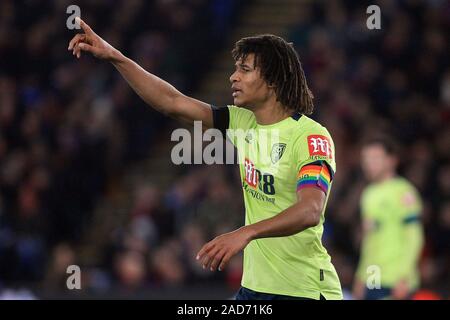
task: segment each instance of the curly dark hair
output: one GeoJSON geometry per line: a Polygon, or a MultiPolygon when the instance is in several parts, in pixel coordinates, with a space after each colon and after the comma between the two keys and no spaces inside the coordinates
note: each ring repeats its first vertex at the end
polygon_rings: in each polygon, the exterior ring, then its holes
{"type": "Polygon", "coordinates": [[[263,78],[269,85],[273,86],[278,100],[289,109],[307,115],[312,113],[314,108],[313,100],[314,96],[308,87],[305,75],[298,54],[294,48],[292,43],[289,43],[282,38],[271,34],[264,34],[255,36],[243,38],[237,41],[232,51],[232,56],[236,62],[240,59],[245,60],[249,54],[255,54],[255,59],[254,61],[255,67],[259,67],[263,78]]]}

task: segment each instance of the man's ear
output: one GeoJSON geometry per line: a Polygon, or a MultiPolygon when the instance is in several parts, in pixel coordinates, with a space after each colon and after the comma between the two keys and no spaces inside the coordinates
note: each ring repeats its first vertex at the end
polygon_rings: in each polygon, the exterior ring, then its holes
{"type": "Polygon", "coordinates": [[[273,84],[268,84],[267,87],[269,90],[270,93],[271,91],[271,95],[275,95],[276,97],[276,86],[273,84]]]}

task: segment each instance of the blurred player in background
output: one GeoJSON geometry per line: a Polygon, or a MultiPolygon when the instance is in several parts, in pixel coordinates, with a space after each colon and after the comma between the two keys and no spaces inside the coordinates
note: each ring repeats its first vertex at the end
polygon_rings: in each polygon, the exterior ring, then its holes
{"type": "Polygon", "coordinates": [[[323,231],[324,213],[336,167],[333,142],[327,129],[306,116],[313,111],[312,95],[309,89],[297,54],[291,44],[276,36],[266,35],[241,39],[237,42],[233,51],[236,69],[230,78],[235,106],[218,108],[186,96],[165,81],[147,72],[99,37],[85,22],[79,21],[85,34],[78,34],[69,43],[69,49],[79,58],[83,50],[112,63],[141,98],[158,111],[185,122],[202,121],[204,128],[216,128],[226,135],[229,129],[277,130],[279,137],[278,143],[273,144],[258,139],[257,135],[246,137],[250,149],[243,148],[231,138],[237,148],[241,159],[240,167],[246,211],[246,226],[217,237],[205,245],[199,252],[197,258],[210,271],[223,270],[230,258],[244,249],[244,270],[241,288],[236,299],[342,299],[341,285],[331,259],[321,241],[323,231]],[[263,156],[259,151],[263,144],[267,151],[263,156]]]}
{"type": "Polygon", "coordinates": [[[373,138],[364,144],[361,155],[362,168],[370,183],[362,193],[361,204],[363,235],[359,265],[356,273],[353,293],[354,299],[408,299],[419,286],[420,276],[418,268],[418,264],[423,243],[423,231],[420,216],[422,209],[421,199],[415,187],[404,178],[397,175],[396,171],[398,160],[396,145],[386,138],[373,138]],[[370,266],[375,266],[379,268],[381,279],[381,288],[368,288],[367,283],[368,277],[372,277],[372,273],[368,271],[370,266]]]}

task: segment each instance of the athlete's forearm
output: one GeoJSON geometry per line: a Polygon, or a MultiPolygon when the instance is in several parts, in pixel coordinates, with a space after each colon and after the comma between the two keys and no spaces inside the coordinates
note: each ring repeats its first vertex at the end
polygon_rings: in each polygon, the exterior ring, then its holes
{"type": "Polygon", "coordinates": [[[180,92],[170,84],[145,70],[132,60],[123,55],[120,51],[116,50],[114,53],[114,57],[111,62],[138,95],[148,104],[158,111],[167,114],[173,113],[173,108],[175,105],[175,99],[183,95],[180,92]]]}
{"type": "Polygon", "coordinates": [[[197,120],[203,121],[204,127],[212,128],[213,122],[213,117],[210,105],[200,101],[184,95],[171,85],[165,81],[146,71],[133,61],[125,56],[95,33],[83,20],[78,17],[77,20],[84,32],[76,34],[69,43],[68,50],[73,50],[73,54],[80,58],[82,52],[88,52],[98,58],[111,62],[138,95],[148,104],[158,111],[182,121],[191,123],[197,120]]]}
{"type": "Polygon", "coordinates": [[[275,237],[281,237],[293,235],[319,224],[320,220],[320,216],[322,208],[320,202],[310,202],[306,204],[301,202],[299,202],[281,212],[281,213],[273,217],[244,227],[249,234],[251,240],[262,238],[275,237]]]}

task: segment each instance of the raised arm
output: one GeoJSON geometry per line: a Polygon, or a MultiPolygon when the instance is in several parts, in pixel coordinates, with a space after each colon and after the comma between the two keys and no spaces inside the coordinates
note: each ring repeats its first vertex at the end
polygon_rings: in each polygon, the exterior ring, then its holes
{"type": "Polygon", "coordinates": [[[188,123],[195,121],[202,121],[205,128],[211,128],[213,125],[213,120],[211,108],[208,104],[184,95],[171,85],[165,81],[146,71],[136,63],[122,54],[121,52],[112,46],[95,33],[83,20],[77,18],[84,33],[75,35],[72,39],[69,44],[68,50],[72,50],[74,55],[80,57],[82,51],[88,52],[92,54],[97,58],[111,62],[138,95],[148,104],[158,111],[178,120],[188,123]]]}

